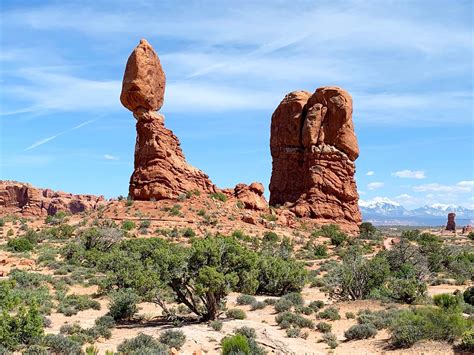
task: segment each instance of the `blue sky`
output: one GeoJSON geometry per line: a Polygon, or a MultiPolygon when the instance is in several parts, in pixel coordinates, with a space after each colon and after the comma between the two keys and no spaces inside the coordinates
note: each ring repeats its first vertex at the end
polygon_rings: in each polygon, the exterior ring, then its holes
{"type": "Polygon", "coordinates": [[[206,172],[219,187],[230,187],[240,182],[262,181],[268,187],[271,171],[269,137],[271,114],[287,92],[303,89],[313,92],[317,87],[329,85],[341,86],[350,92],[354,101],[354,120],[361,153],[356,163],[358,188],[363,200],[385,197],[409,208],[436,203],[474,207],[473,44],[473,2],[469,0],[420,1],[194,1],[13,1],[3,0],[1,4],[0,103],[0,178],[30,182],[34,185],[78,193],[103,194],[108,197],[127,194],[129,178],[132,172],[135,137],[134,118],[119,102],[122,76],[127,58],[141,38],[146,38],[158,53],[167,76],[165,103],[162,109],[166,125],[178,135],[188,162],[206,172]]]}

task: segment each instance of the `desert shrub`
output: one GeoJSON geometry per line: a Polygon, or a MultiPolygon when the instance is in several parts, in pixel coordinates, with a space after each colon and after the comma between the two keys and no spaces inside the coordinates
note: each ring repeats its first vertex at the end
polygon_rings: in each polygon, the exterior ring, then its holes
{"type": "Polygon", "coordinates": [[[251,304],[256,302],[256,300],[254,296],[248,295],[242,294],[244,295],[239,295],[236,300],[236,303],[240,305],[251,305],[251,304]]]}
{"type": "Polygon", "coordinates": [[[300,328],[310,328],[310,329],[314,328],[314,323],[309,319],[297,314],[286,311],[288,312],[279,313],[275,319],[277,323],[281,328],[286,329],[292,326],[300,328]]]}
{"type": "Polygon", "coordinates": [[[265,304],[270,305],[274,305],[280,300],[277,298],[266,298],[264,301],[265,304]]]}
{"type": "Polygon", "coordinates": [[[385,258],[376,256],[370,260],[362,256],[359,250],[355,249],[350,249],[344,256],[341,264],[329,270],[327,277],[327,285],[332,296],[342,299],[362,299],[367,298],[374,289],[382,286],[389,274],[389,265],[385,258]]]}
{"type": "Polygon", "coordinates": [[[44,337],[42,341],[42,345],[46,346],[48,349],[48,353],[61,354],[81,354],[82,343],[70,337],[65,336],[61,334],[49,334],[44,337]]]}
{"type": "Polygon", "coordinates": [[[67,215],[66,213],[62,211],[58,211],[53,215],[48,215],[45,220],[46,225],[47,224],[56,225],[63,223],[66,219],[67,215]]]}
{"type": "Polygon", "coordinates": [[[316,327],[318,330],[324,333],[328,333],[331,332],[332,329],[332,325],[328,323],[325,322],[321,322],[317,324],[316,327]]]}
{"type": "Polygon", "coordinates": [[[209,326],[215,330],[215,331],[219,331],[221,330],[223,326],[223,322],[219,320],[213,320],[215,321],[211,321],[209,325],[211,325],[209,326]]]}
{"type": "Polygon", "coordinates": [[[12,251],[17,252],[25,252],[33,250],[34,246],[34,244],[28,239],[24,237],[16,237],[18,238],[10,239],[7,243],[7,248],[12,251]]]}
{"type": "MultiPolygon", "coordinates": [[[[47,348],[41,345],[35,344],[29,346],[21,353],[24,355],[49,355],[48,350],[47,348]]],[[[0,353],[3,353],[1,347],[0,345],[0,353]]]]}
{"type": "Polygon", "coordinates": [[[149,220],[143,220],[140,222],[139,229],[141,230],[145,230],[149,228],[151,224],[151,221],[149,220]]]}
{"type": "Polygon", "coordinates": [[[98,326],[108,328],[112,328],[115,326],[115,322],[114,318],[110,315],[105,315],[100,317],[95,320],[95,325],[98,326]]]}
{"type": "Polygon", "coordinates": [[[303,264],[293,259],[282,259],[284,258],[268,255],[262,255],[257,263],[258,277],[258,284],[257,293],[273,295],[283,295],[290,292],[300,292],[306,282],[307,272],[303,264]]]}
{"type": "Polygon", "coordinates": [[[474,329],[470,329],[465,331],[462,335],[460,345],[461,349],[462,349],[469,352],[474,352],[474,329]]]}
{"type": "Polygon", "coordinates": [[[130,231],[137,227],[136,226],[135,222],[128,220],[124,220],[122,223],[122,229],[126,231],[130,231]]]}
{"type": "Polygon", "coordinates": [[[474,232],[470,232],[467,236],[468,239],[473,240],[474,240],[474,232]]]}
{"type": "Polygon", "coordinates": [[[192,238],[196,236],[196,235],[195,231],[191,228],[187,227],[189,228],[184,229],[183,234],[184,237],[188,238],[192,238]]]}
{"type": "Polygon", "coordinates": [[[119,354],[135,355],[146,354],[159,354],[163,355],[168,354],[169,350],[167,346],[161,343],[155,339],[151,336],[140,333],[134,338],[124,340],[117,348],[119,354]]]}
{"type": "Polygon", "coordinates": [[[251,351],[248,340],[246,337],[240,334],[236,334],[236,335],[223,338],[221,342],[221,349],[222,355],[232,355],[237,354],[250,355],[251,351]]]}
{"type": "Polygon", "coordinates": [[[390,327],[392,323],[397,316],[399,311],[395,309],[375,311],[372,311],[368,309],[363,309],[358,312],[357,320],[359,324],[366,324],[374,326],[378,330],[390,327]]]}
{"type": "Polygon", "coordinates": [[[137,304],[139,301],[139,297],[133,290],[129,289],[122,289],[112,293],[110,296],[111,300],[109,306],[109,314],[114,320],[129,319],[138,311],[137,304]]]}
{"type": "Polygon", "coordinates": [[[304,304],[304,302],[303,298],[300,293],[294,292],[286,294],[282,298],[283,300],[287,300],[291,302],[292,305],[296,306],[300,306],[304,304]]]}
{"type": "Polygon", "coordinates": [[[362,222],[359,228],[360,232],[360,237],[363,238],[368,239],[372,239],[376,236],[377,230],[370,222],[362,222]]]}
{"type": "Polygon", "coordinates": [[[76,314],[81,311],[88,309],[93,309],[100,310],[100,303],[97,301],[92,299],[88,296],[84,295],[76,295],[74,294],[72,295],[61,296],[59,299],[59,304],[57,308],[57,311],[66,315],[67,316],[71,316],[76,314]]]}
{"type": "Polygon", "coordinates": [[[301,331],[301,329],[299,328],[288,328],[286,331],[287,336],[290,338],[296,338],[300,335],[301,331]]]}
{"type": "Polygon", "coordinates": [[[391,332],[391,342],[394,347],[399,348],[409,347],[420,340],[428,340],[452,342],[460,338],[466,330],[472,328],[473,324],[472,320],[464,318],[459,311],[447,310],[431,307],[422,307],[400,312],[390,328],[391,332]]]}
{"type": "Polygon", "coordinates": [[[401,236],[402,238],[407,239],[413,241],[417,240],[420,234],[420,231],[416,229],[414,230],[408,230],[402,231],[401,236]]]}
{"type": "Polygon", "coordinates": [[[80,235],[81,243],[85,250],[91,250],[93,249],[98,251],[105,252],[109,250],[123,238],[124,234],[123,230],[118,229],[114,227],[92,227],[81,231],[80,235]]]}
{"type": "Polygon", "coordinates": [[[311,307],[307,306],[299,306],[295,307],[295,312],[298,313],[302,313],[306,315],[311,315],[314,311],[311,307]]]}
{"type": "Polygon", "coordinates": [[[211,193],[210,196],[211,198],[217,200],[224,202],[228,201],[227,200],[227,196],[223,193],[221,192],[211,193]]]}
{"type": "Polygon", "coordinates": [[[359,324],[351,326],[348,330],[344,331],[344,336],[349,340],[355,340],[366,339],[374,337],[377,333],[377,330],[373,325],[369,324],[359,324]]]}
{"type": "Polygon", "coordinates": [[[341,319],[338,309],[337,309],[333,307],[329,307],[318,313],[318,317],[322,319],[327,319],[332,320],[332,321],[341,319]]]}
{"type": "Polygon", "coordinates": [[[439,294],[433,296],[433,300],[434,304],[442,308],[447,310],[450,309],[455,309],[453,310],[461,309],[462,305],[462,298],[451,294],[439,294]]]}
{"type": "Polygon", "coordinates": [[[5,219],[4,218],[0,218],[0,227],[3,227],[5,224],[5,219]]]}
{"type": "Polygon", "coordinates": [[[236,334],[240,334],[244,336],[249,339],[253,339],[256,338],[256,332],[254,328],[253,328],[245,326],[238,328],[234,331],[235,333],[236,334]]]}
{"type": "Polygon", "coordinates": [[[293,303],[289,300],[283,299],[279,299],[274,305],[275,311],[279,313],[283,312],[288,311],[293,307],[293,303]]]}
{"type": "Polygon", "coordinates": [[[346,318],[349,319],[353,319],[355,318],[355,314],[352,312],[346,312],[345,315],[346,318]]]}
{"type": "Polygon", "coordinates": [[[276,233],[272,231],[268,231],[263,234],[262,242],[265,243],[274,244],[280,241],[280,238],[277,233],[276,233]]]}
{"type": "Polygon", "coordinates": [[[323,334],[322,339],[322,341],[326,343],[331,349],[335,349],[338,345],[337,338],[335,334],[328,332],[330,333],[327,333],[323,334]]]}
{"type": "Polygon", "coordinates": [[[471,286],[464,291],[463,296],[464,302],[471,305],[474,305],[474,286],[471,286]]]}
{"type": "Polygon", "coordinates": [[[315,300],[317,301],[311,301],[308,306],[314,310],[315,312],[324,307],[324,302],[320,300],[315,300]]]}
{"type": "Polygon", "coordinates": [[[251,304],[251,310],[256,310],[263,309],[268,305],[264,302],[258,301],[256,301],[251,304]]]}
{"type": "Polygon", "coordinates": [[[244,310],[235,308],[230,308],[232,309],[227,310],[226,315],[229,318],[233,319],[237,319],[242,320],[246,318],[246,314],[244,310]]]}
{"type": "Polygon", "coordinates": [[[179,330],[175,330],[169,329],[171,330],[166,330],[161,333],[159,337],[159,341],[164,344],[170,346],[168,347],[173,347],[179,350],[184,344],[186,339],[186,337],[183,332],[184,331],[179,330]]]}
{"type": "MultiPolygon", "coordinates": [[[[18,345],[27,345],[31,343],[36,339],[42,336],[43,332],[43,318],[39,312],[39,308],[35,305],[28,307],[21,306],[15,314],[8,312],[12,310],[16,300],[10,299],[8,303],[4,299],[0,309],[3,311],[0,314],[0,344],[8,349],[12,350],[16,349],[18,345]]],[[[4,295],[0,295],[1,298],[5,298],[4,295]]]]}
{"type": "Polygon", "coordinates": [[[321,227],[320,230],[314,232],[313,235],[316,236],[322,236],[330,239],[332,245],[338,246],[344,243],[347,239],[347,235],[341,231],[338,225],[330,224],[331,225],[326,225],[321,227]]]}

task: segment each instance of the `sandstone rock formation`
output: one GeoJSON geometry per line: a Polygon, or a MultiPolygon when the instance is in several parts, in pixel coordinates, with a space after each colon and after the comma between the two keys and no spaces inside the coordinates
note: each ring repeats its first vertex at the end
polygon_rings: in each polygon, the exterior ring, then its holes
{"type": "Polygon", "coordinates": [[[268,208],[268,204],[263,195],[264,191],[264,188],[262,184],[254,181],[251,185],[242,184],[238,184],[234,189],[234,196],[242,203],[244,208],[248,209],[257,210],[264,210],[268,208]]]}
{"type": "Polygon", "coordinates": [[[164,116],[154,111],[160,109],[163,103],[166,79],[158,57],[152,47],[146,40],[142,39],[138,45],[129,57],[124,75],[122,90],[120,98],[123,105],[132,112],[137,121],[136,125],[137,135],[135,154],[134,171],[130,180],[129,193],[130,197],[136,200],[175,198],[181,194],[194,190],[206,193],[215,192],[216,188],[209,179],[207,175],[187,163],[181,149],[179,140],[173,133],[164,126],[164,116]]]}
{"type": "Polygon", "coordinates": [[[462,234],[468,234],[472,232],[472,230],[473,230],[471,225],[469,224],[465,226],[462,229],[462,234]]]}
{"type": "Polygon", "coordinates": [[[270,147],[273,162],[270,186],[270,205],[287,205],[300,217],[311,217],[322,223],[335,223],[349,231],[357,231],[361,220],[356,183],[354,179],[355,169],[354,161],[360,155],[352,121],[352,98],[346,91],[337,87],[321,87],[314,94],[304,91],[288,93],[272,115],[270,147]]]}
{"type": "Polygon", "coordinates": [[[2,213],[13,212],[20,212],[26,215],[38,216],[47,215],[53,215],[59,211],[63,211],[73,214],[96,209],[105,202],[104,196],[84,195],[76,195],[69,193],[59,192],[48,189],[40,189],[24,183],[12,181],[0,181],[0,209],[2,213]]]}
{"type": "Polygon", "coordinates": [[[446,227],[446,230],[455,232],[454,231],[456,230],[456,225],[455,220],[456,214],[452,212],[453,213],[448,213],[448,219],[446,227]]]}

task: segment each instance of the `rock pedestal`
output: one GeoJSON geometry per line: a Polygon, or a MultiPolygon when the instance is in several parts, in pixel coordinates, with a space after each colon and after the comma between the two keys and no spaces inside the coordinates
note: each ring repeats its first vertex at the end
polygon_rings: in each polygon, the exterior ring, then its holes
{"type": "Polygon", "coordinates": [[[456,214],[454,213],[448,213],[448,219],[446,227],[446,230],[451,231],[455,231],[456,229],[456,225],[455,220],[456,214]]]}
{"type": "Polygon", "coordinates": [[[175,198],[182,194],[192,190],[207,193],[211,193],[217,190],[206,174],[188,164],[181,149],[179,140],[172,132],[164,126],[164,116],[156,112],[163,106],[166,79],[158,57],[152,47],[146,40],[142,39],[128,59],[124,76],[120,99],[123,105],[132,112],[137,121],[136,127],[137,137],[135,150],[134,171],[130,179],[129,194],[132,199],[141,200],[175,198]]]}
{"type": "Polygon", "coordinates": [[[314,94],[304,91],[293,92],[287,95],[274,112],[272,117],[270,147],[273,160],[270,187],[270,205],[287,205],[300,217],[311,217],[323,223],[335,223],[347,230],[356,231],[361,221],[361,215],[358,205],[358,194],[354,178],[355,166],[354,162],[359,155],[359,151],[352,120],[352,99],[346,91],[337,87],[321,87],[314,94]]]}

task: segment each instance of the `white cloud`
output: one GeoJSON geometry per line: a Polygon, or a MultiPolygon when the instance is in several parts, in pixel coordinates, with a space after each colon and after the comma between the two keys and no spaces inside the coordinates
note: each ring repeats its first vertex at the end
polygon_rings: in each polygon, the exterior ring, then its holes
{"type": "Polygon", "coordinates": [[[392,173],[392,176],[395,176],[401,178],[423,179],[426,178],[425,173],[425,172],[420,170],[414,171],[410,170],[406,169],[408,170],[403,170],[395,172],[392,173]]]}
{"type": "Polygon", "coordinates": [[[384,184],[383,182],[372,182],[368,184],[367,183],[367,187],[369,190],[373,190],[381,188],[385,185],[384,184]]]}
{"type": "Polygon", "coordinates": [[[365,174],[368,176],[372,176],[376,173],[373,171],[369,171],[365,174]]]}
{"type": "Polygon", "coordinates": [[[474,180],[468,181],[461,181],[453,185],[445,185],[437,183],[432,183],[415,186],[413,188],[414,191],[419,192],[427,192],[450,193],[454,193],[469,192],[473,191],[474,187],[474,180]]]}
{"type": "Polygon", "coordinates": [[[119,158],[115,156],[108,154],[104,154],[103,158],[106,160],[119,160],[119,158]]]}

